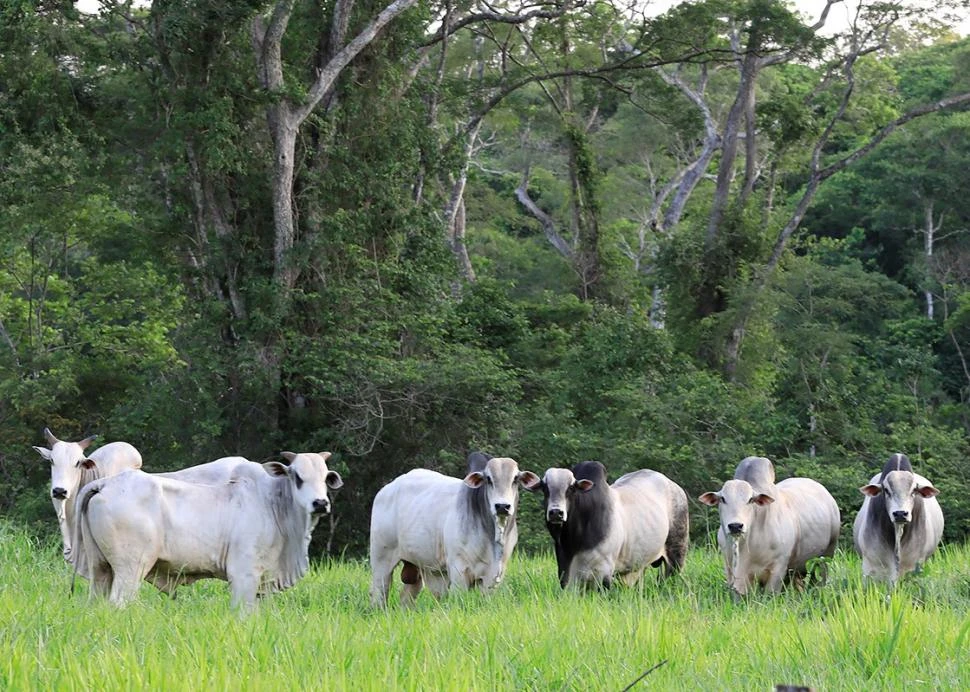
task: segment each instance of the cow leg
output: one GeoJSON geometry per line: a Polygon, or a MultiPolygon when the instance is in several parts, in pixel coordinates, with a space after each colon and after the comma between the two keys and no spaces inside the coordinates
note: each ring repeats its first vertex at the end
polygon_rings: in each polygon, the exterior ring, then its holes
{"type": "Polygon", "coordinates": [[[112,590],[113,572],[109,564],[103,563],[97,563],[92,568],[89,595],[91,600],[108,598],[112,590]]]}
{"type": "Polygon", "coordinates": [[[641,568],[624,574],[619,576],[619,579],[625,586],[630,587],[634,586],[641,578],[645,568],[641,568]]]}
{"type": "Polygon", "coordinates": [[[398,561],[396,559],[392,561],[385,556],[376,555],[372,552],[370,561],[372,569],[372,580],[370,590],[370,597],[373,608],[382,608],[386,607],[390,589],[391,580],[393,576],[393,572],[398,561]]]}
{"type": "Polygon", "coordinates": [[[255,608],[259,579],[257,574],[247,571],[243,571],[237,573],[229,572],[228,577],[231,595],[231,608],[238,609],[242,612],[252,611],[255,608]]]}
{"type": "Polygon", "coordinates": [[[168,595],[174,600],[176,596],[176,589],[178,585],[177,579],[173,579],[167,574],[158,574],[156,573],[147,575],[146,580],[154,586],[160,591],[168,595]]]}
{"type": "Polygon", "coordinates": [[[787,573],[787,562],[782,563],[780,562],[772,566],[768,572],[767,579],[765,583],[765,588],[771,592],[776,593],[781,591],[785,577],[787,573]]]}
{"type": "Polygon", "coordinates": [[[455,593],[468,590],[475,586],[476,580],[470,568],[462,562],[458,561],[448,566],[448,591],[455,593]]]}
{"type": "Polygon", "coordinates": [[[424,576],[426,587],[436,599],[441,599],[448,593],[448,579],[443,575],[439,574],[429,573],[424,576]]]}
{"type": "Polygon", "coordinates": [[[134,599],[137,594],[141,581],[150,569],[150,565],[144,565],[134,561],[115,566],[109,601],[116,606],[122,606],[134,599]]]}

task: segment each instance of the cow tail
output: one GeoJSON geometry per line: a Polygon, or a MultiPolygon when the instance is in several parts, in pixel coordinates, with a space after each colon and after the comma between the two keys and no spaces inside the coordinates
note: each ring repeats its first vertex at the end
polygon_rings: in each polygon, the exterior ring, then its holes
{"type": "Polygon", "coordinates": [[[688,549],[689,531],[689,523],[688,504],[686,493],[678,486],[674,486],[671,501],[670,527],[665,545],[667,574],[679,573],[684,565],[688,549]]]}
{"type": "MultiPolygon", "coordinates": [[[[75,569],[75,578],[78,573],[90,580],[93,576],[94,566],[106,562],[105,558],[98,545],[91,534],[88,513],[89,503],[94,496],[100,492],[102,483],[97,481],[84,486],[83,495],[78,498],[78,509],[76,519],[74,545],[72,557],[72,563],[75,569]]],[[[74,580],[72,576],[72,594],[74,586],[74,580]]]]}

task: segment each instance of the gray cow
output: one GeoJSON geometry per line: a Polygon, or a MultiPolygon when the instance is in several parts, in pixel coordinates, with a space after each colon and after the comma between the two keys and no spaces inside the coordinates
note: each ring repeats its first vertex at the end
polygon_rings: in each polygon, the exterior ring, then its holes
{"type": "Polygon", "coordinates": [[[944,522],[942,510],[935,496],[939,492],[929,480],[913,472],[910,461],[905,455],[897,453],[890,457],[880,474],[873,476],[869,483],[860,489],[865,498],[853,526],[854,545],[862,558],[863,577],[895,583],[901,576],[917,569],[936,549],[942,537],[944,522]]]}

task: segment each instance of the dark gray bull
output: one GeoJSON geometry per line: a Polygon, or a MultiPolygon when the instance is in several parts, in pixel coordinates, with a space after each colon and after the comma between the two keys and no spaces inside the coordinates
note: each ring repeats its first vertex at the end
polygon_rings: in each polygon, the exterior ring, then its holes
{"type": "Polygon", "coordinates": [[[554,541],[560,585],[564,588],[570,584],[610,587],[615,576],[628,585],[636,584],[647,566],[663,567],[665,576],[681,569],[685,559],[688,541],[688,501],[683,489],[661,473],[649,470],[638,470],[620,477],[612,485],[608,484],[605,466],[596,461],[584,461],[569,469],[549,468],[540,483],[525,488],[534,492],[541,490],[544,496],[544,514],[547,527],[554,541]]]}

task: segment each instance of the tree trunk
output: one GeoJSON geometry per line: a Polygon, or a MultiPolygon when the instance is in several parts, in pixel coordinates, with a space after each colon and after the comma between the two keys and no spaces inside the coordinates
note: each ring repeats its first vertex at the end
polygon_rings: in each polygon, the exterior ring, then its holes
{"type": "Polygon", "coordinates": [[[278,104],[270,109],[276,112],[269,116],[270,127],[274,148],[274,158],[272,192],[275,233],[273,258],[274,274],[274,283],[283,291],[280,297],[285,298],[295,285],[299,275],[299,268],[289,255],[295,244],[296,238],[296,226],[292,195],[294,183],[296,144],[298,129],[292,122],[283,104],[278,104]]]}
{"type": "Polygon", "coordinates": [[[932,265],[935,234],[942,224],[942,215],[939,222],[934,223],[933,212],[933,200],[929,200],[924,203],[924,249],[926,268],[924,279],[925,283],[924,293],[926,304],[926,315],[928,319],[932,320],[934,316],[934,296],[931,283],[932,279],[932,265]]]}
{"type": "Polygon", "coordinates": [[[750,108],[753,112],[755,84],[759,69],[756,47],[757,38],[753,36],[749,39],[748,50],[741,59],[740,80],[736,97],[728,114],[721,140],[721,158],[718,170],[714,196],[709,217],[706,238],[706,245],[709,250],[716,240],[728,205],[742,122],[750,108]]]}
{"type": "Polygon", "coordinates": [[[467,182],[468,170],[471,158],[474,154],[481,125],[480,121],[469,132],[463,155],[461,168],[452,183],[452,189],[445,211],[446,230],[449,243],[458,263],[459,272],[465,281],[471,282],[475,281],[475,276],[465,243],[465,206],[463,197],[467,182]]]}

